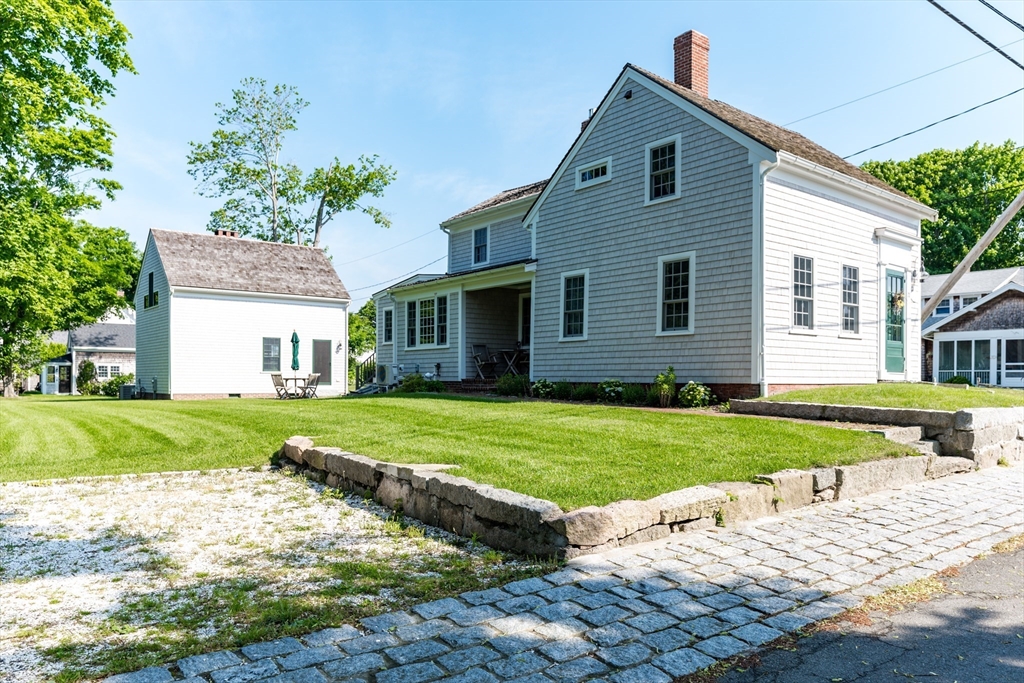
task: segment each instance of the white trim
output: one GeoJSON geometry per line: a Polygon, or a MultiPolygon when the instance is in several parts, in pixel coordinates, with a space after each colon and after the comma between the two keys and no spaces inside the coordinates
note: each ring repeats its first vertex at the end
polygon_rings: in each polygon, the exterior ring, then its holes
{"type": "Polygon", "coordinates": [[[657,286],[657,308],[655,336],[681,336],[694,334],[695,300],[696,250],[689,251],[658,257],[656,282],[657,286]],[[665,262],[672,262],[688,260],[688,296],[687,300],[688,306],[687,325],[685,329],[667,331],[662,329],[664,296],[663,271],[665,262]]]}
{"type": "Polygon", "coordinates": [[[222,298],[253,300],[269,299],[276,300],[286,300],[306,302],[315,302],[345,307],[350,303],[351,299],[331,297],[325,297],[255,292],[248,291],[174,286],[169,286],[171,296],[212,296],[222,298]]]}
{"type": "Polygon", "coordinates": [[[573,342],[586,341],[588,338],[588,331],[589,317],[588,312],[589,306],[590,268],[566,272],[560,273],[560,300],[558,324],[559,324],[559,342],[573,342]],[[583,330],[582,336],[565,337],[564,332],[565,328],[564,324],[565,304],[565,282],[567,278],[584,276],[583,330]]]}
{"type": "Polygon", "coordinates": [[[916,235],[905,233],[890,227],[879,227],[874,230],[875,237],[880,240],[885,240],[912,247],[917,246],[921,243],[920,238],[916,235]]]}
{"type": "Polygon", "coordinates": [[[748,153],[748,161],[751,165],[752,175],[752,187],[756,189],[752,194],[752,264],[751,349],[751,383],[759,386],[759,395],[766,396],[768,385],[766,374],[766,295],[765,279],[766,275],[765,246],[766,182],[770,173],[777,169],[780,163],[774,154],[768,159],[764,159],[751,149],[748,153]]]}
{"type": "Polygon", "coordinates": [[[464,287],[461,285],[458,291],[458,313],[459,317],[458,324],[458,364],[459,362],[458,377],[459,380],[466,379],[466,352],[467,346],[465,342],[465,323],[466,319],[465,310],[465,294],[464,287]]]}
{"type": "Polygon", "coordinates": [[[475,228],[471,231],[471,260],[470,258],[472,268],[484,267],[489,265],[491,252],[490,228],[492,224],[488,224],[483,226],[475,228]],[[487,259],[481,261],[476,261],[476,244],[475,235],[481,230],[486,231],[486,238],[485,247],[487,259]]]}
{"type": "Polygon", "coordinates": [[[589,164],[582,165],[575,168],[575,189],[578,190],[586,189],[610,181],[612,177],[612,157],[609,156],[589,164]],[[580,177],[582,173],[601,167],[606,165],[606,171],[605,175],[593,180],[585,181],[581,181],[580,177]]]}
{"type": "Polygon", "coordinates": [[[380,307],[381,319],[380,323],[381,327],[381,339],[380,346],[391,345],[395,343],[396,322],[395,305],[384,307],[380,307]],[[385,329],[386,331],[386,313],[391,311],[391,333],[392,331],[391,341],[387,341],[383,340],[385,329]]]}
{"type": "Polygon", "coordinates": [[[817,332],[818,326],[818,304],[817,299],[818,289],[817,282],[818,268],[816,262],[816,257],[791,251],[789,255],[789,296],[790,300],[789,315],[789,328],[791,333],[817,332]],[[795,294],[795,261],[797,257],[811,260],[811,299],[810,326],[806,327],[795,325],[795,302],[797,298],[795,294]]]}
{"type": "Polygon", "coordinates": [[[87,347],[73,346],[73,351],[78,352],[101,353],[105,352],[116,353],[135,353],[136,349],[133,347],[87,347]]]}
{"type": "MultiPolygon", "coordinates": [[[[530,282],[531,320],[531,340],[534,335],[536,315],[535,314],[536,307],[535,284],[535,279],[531,279],[530,282]]],[[[529,366],[529,378],[531,382],[535,380],[534,373],[534,368],[535,364],[532,350],[531,350],[529,366]]]]}
{"type": "Polygon", "coordinates": [[[429,296],[421,296],[409,298],[399,302],[405,306],[406,314],[406,326],[404,338],[404,351],[409,352],[424,350],[450,349],[450,332],[451,326],[450,317],[450,296],[456,292],[450,291],[434,292],[429,296]],[[434,303],[434,334],[435,344],[424,344],[420,342],[420,309],[419,302],[433,299],[434,303]],[[446,297],[446,342],[442,344],[436,344],[438,334],[437,307],[437,300],[442,297],[446,297]],[[416,317],[414,329],[416,333],[416,345],[409,347],[408,342],[409,322],[408,305],[411,301],[416,303],[416,317]]]}
{"type": "Polygon", "coordinates": [[[681,134],[676,134],[647,144],[644,151],[644,169],[645,173],[644,192],[644,206],[650,206],[681,198],[681,175],[680,171],[681,157],[681,134]],[[652,149],[664,146],[671,143],[675,143],[674,193],[655,199],[650,199],[650,180],[651,174],[650,161],[650,153],[652,149]]]}
{"type": "Polygon", "coordinates": [[[522,214],[537,197],[541,193],[537,192],[517,199],[480,210],[440,224],[440,229],[449,234],[462,231],[485,224],[500,222],[522,214]]]}
{"type": "Polygon", "coordinates": [[[523,349],[530,349],[530,343],[523,345],[522,333],[523,325],[523,300],[526,298],[530,298],[531,302],[530,306],[531,318],[531,339],[532,337],[533,327],[532,308],[532,281],[531,284],[531,290],[519,293],[518,302],[517,337],[518,341],[523,349]]]}
{"type": "Polygon", "coordinates": [[[839,261],[839,313],[838,336],[844,338],[860,338],[861,334],[862,316],[860,315],[863,295],[863,279],[861,275],[862,267],[839,261]],[[844,329],[844,308],[847,304],[844,301],[845,268],[850,268],[856,270],[857,274],[857,304],[855,304],[856,312],[856,330],[850,331],[844,329]]]}

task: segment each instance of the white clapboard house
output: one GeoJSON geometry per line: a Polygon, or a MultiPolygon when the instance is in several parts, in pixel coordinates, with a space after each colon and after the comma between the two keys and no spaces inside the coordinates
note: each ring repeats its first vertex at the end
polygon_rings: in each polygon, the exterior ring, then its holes
{"type": "Polygon", "coordinates": [[[179,399],[275,396],[271,374],[279,372],[288,377],[319,373],[319,397],[347,393],[347,319],[350,296],[322,249],[242,239],[229,230],[208,234],[153,230],[148,235],[136,297],[136,382],[141,396],[179,399]],[[299,336],[299,371],[291,370],[293,332],[299,336]]]}

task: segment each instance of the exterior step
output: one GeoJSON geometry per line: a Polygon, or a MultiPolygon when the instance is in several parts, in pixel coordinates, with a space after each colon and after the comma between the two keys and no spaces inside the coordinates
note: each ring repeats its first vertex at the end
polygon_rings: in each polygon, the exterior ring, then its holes
{"type": "Polygon", "coordinates": [[[893,426],[879,429],[868,430],[872,433],[877,433],[892,441],[909,445],[924,440],[924,427],[920,426],[893,426]]]}
{"type": "Polygon", "coordinates": [[[938,441],[932,440],[918,440],[907,444],[925,455],[941,455],[941,446],[938,441]]]}

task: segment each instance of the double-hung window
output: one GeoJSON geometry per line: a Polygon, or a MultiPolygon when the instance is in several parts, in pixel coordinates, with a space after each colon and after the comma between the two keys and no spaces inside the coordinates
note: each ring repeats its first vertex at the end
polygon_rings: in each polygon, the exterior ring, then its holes
{"type": "Polygon", "coordinates": [[[280,358],[281,338],[265,338],[263,340],[263,361],[262,366],[263,372],[280,372],[280,358]]]}
{"type": "Polygon", "coordinates": [[[586,340],[587,334],[588,270],[562,274],[562,281],[561,330],[560,340],[586,340]]]}
{"type": "Polygon", "coordinates": [[[480,265],[488,263],[489,231],[489,227],[484,227],[473,230],[473,265],[480,265]]]}
{"type": "Polygon", "coordinates": [[[448,299],[447,295],[407,302],[407,348],[444,346],[448,344],[447,335],[448,299]]]}
{"type": "Polygon", "coordinates": [[[793,327],[809,329],[813,328],[813,258],[801,256],[793,256],[793,327]]]}
{"type": "Polygon", "coordinates": [[[106,379],[109,377],[108,370],[108,366],[102,365],[98,365],[100,366],[96,366],[96,374],[97,378],[102,379],[106,379]]]}
{"type": "Polygon", "coordinates": [[[394,318],[393,309],[383,309],[382,332],[382,343],[393,343],[393,336],[394,318]]]}
{"type": "Polygon", "coordinates": [[[120,366],[110,366],[110,377],[117,377],[121,376],[120,366]]]}
{"type": "Polygon", "coordinates": [[[658,258],[658,301],[659,307],[657,335],[688,334],[693,332],[693,301],[695,258],[695,251],[658,258]]]}
{"type": "Polygon", "coordinates": [[[933,315],[938,316],[944,317],[950,315],[951,311],[951,299],[943,299],[934,310],[933,315]]]}
{"type": "Polygon", "coordinates": [[[645,197],[645,204],[655,203],[679,197],[679,152],[681,145],[681,136],[677,135],[647,145],[645,149],[646,160],[645,197]]]}
{"type": "Polygon", "coordinates": [[[859,333],[859,268],[843,265],[842,270],[842,331],[855,334],[859,333]]]}

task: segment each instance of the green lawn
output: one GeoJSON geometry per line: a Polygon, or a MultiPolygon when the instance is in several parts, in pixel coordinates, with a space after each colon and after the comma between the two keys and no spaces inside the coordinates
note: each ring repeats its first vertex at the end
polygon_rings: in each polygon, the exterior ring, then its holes
{"type": "Polygon", "coordinates": [[[762,400],[902,408],[917,408],[952,411],[969,408],[988,407],[1009,407],[1024,406],[1024,390],[974,387],[958,385],[904,384],[898,383],[882,383],[871,385],[840,386],[785,392],[762,400]]]}
{"type": "Polygon", "coordinates": [[[782,469],[849,463],[907,453],[907,449],[875,435],[829,427],[747,417],[671,413],[616,407],[444,397],[379,397],[309,401],[231,400],[183,402],[39,397],[0,401],[0,481],[265,464],[286,437],[296,434],[310,435],[318,445],[336,446],[379,459],[407,463],[449,463],[461,466],[454,474],[553,501],[568,509],[627,498],[643,499],[688,486],[719,481],[743,480],[782,469]]]}

